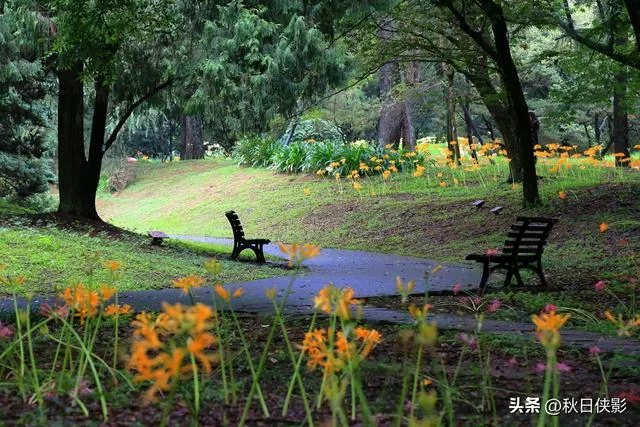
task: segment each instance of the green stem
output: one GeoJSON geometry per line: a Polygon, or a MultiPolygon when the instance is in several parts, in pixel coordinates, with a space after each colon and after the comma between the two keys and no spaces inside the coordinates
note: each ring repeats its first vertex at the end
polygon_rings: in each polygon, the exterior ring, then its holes
{"type": "Polygon", "coordinates": [[[40,407],[44,406],[44,402],[42,398],[40,386],[36,364],[33,350],[32,337],[30,323],[30,300],[27,303],[27,315],[26,320],[27,336],[28,348],[33,379],[32,380],[35,387],[35,391],[38,402],[40,407]]]}
{"type": "Polygon", "coordinates": [[[196,361],[192,352],[190,355],[193,372],[193,377],[194,399],[194,415],[195,425],[197,426],[199,423],[200,399],[200,391],[198,371],[196,361]]]}
{"type": "Polygon", "coordinates": [[[410,419],[413,419],[414,409],[416,397],[421,365],[422,362],[423,344],[419,343],[417,356],[416,359],[416,363],[414,373],[414,377],[412,389],[411,402],[410,415],[410,419]]]}
{"type": "MultiPolygon", "coordinates": [[[[297,380],[301,381],[299,372],[304,356],[304,351],[300,351],[298,358],[295,364],[294,371],[293,375],[290,380],[282,412],[282,416],[286,416],[288,409],[289,404],[292,394],[295,383],[297,380]]],[[[317,316],[317,312],[314,312],[308,331],[311,332],[313,330],[317,316]]]]}

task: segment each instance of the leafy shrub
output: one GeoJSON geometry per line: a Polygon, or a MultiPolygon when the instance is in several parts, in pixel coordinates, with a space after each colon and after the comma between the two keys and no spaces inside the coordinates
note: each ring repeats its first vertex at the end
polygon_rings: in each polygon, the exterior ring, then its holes
{"type": "Polygon", "coordinates": [[[271,160],[275,153],[281,146],[277,141],[271,138],[262,138],[258,136],[242,138],[236,145],[233,151],[233,155],[241,164],[250,165],[254,167],[267,167],[271,165],[271,160]]]}

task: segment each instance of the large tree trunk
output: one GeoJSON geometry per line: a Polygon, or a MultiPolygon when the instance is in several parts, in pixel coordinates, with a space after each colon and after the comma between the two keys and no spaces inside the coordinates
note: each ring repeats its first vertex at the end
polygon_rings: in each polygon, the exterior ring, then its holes
{"type": "MultiPolygon", "coordinates": [[[[496,59],[515,123],[515,127],[518,144],[522,173],[524,204],[531,205],[539,203],[539,196],[533,146],[533,138],[531,120],[528,108],[515,64],[511,55],[508,34],[508,30],[503,11],[500,5],[491,0],[486,0],[487,13],[492,22],[492,29],[496,51],[496,59]]],[[[512,169],[516,174],[518,170],[512,169]]]]}
{"type": "Polygon", "coordinates": [[[95,199],[100,173],[102,157],[102,146],[105,128],[108,99],[108,91],[101,86],[97,87],[88,161],[85,154],[84,137],[84,101],[83,84],[80,76],[82,69],[80,63],[70,69],[59,72],[58,129],[59,195],[60,200],[58,214],[76,216],[99,220],[95,204],[95,199]]]}
{"type": "MultiPolygon", "coordinates": [[[[382,146],[388,144],[398,145],[402,138],[404,146],[411,149],[415,147],[416,135],[412,117],[412,102],[408,99],[400,100],[393,88],[402,80],[400,65],[397,60],[390,60],[381,67],[379,72],[382,107],[377,127],[378,135],[378,145],[382,146]]],[[[388,40],[393,36],[394,28],[393,20],[387,19],[382,25],[378,35],[383,41],[388,40]]],[[[418,63],[410,63],[405,71],[405,79],[407,83],[415,83],[419,77],[418,63]]]]}
{"type": "Polygon", "coordinates": [[[181,160],[202,159],[204,156],[204,148],[202,126],[202,121],[196,117],[183,115],[181,120],[182,126],[182,135],[180,155],[181,160]]]}
{"type": "Polygon", "coordinates": [[[616,166],[628,166],[629,162],[622,162],[621,160],[626,159],[630,157],[629,146],[629,127],[627,111],[627,102],[626,98],[627,90],[627,77],[625,71],[622,70],[615,75],[615,79],[613,99],[613,129],[612,136],[616,166]]]}
{"type": "MultiPolygon", "coordinates": [[[[494,120],[499,131],[502,137],[504,146],[510,160],[509,166],[510,172],[508,181],[513,182],[522,182],[522,167],[520,159],[519,149],[514,120],[507,101],[503,100],[503,96],[494,87],[486,67],[479,67],[477,73],[471,73],[467,76],[481,97],[484,104],[494,120]]],[[[485,121],[493,139],[495,139],[492,128],[489,123],[485,121]]]]}

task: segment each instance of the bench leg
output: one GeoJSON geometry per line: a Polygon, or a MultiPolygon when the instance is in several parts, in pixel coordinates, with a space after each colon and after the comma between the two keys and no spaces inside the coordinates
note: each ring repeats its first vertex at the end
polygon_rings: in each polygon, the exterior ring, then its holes
{"type": "Polygon", "coordinates": [[[235,259],[234,260],[238,258],[240,252],[239,249],[241,249],[237,246],[235,244],[231,255],[231,259],[235,259]]]}
{"type": "Polygon", "coordinates": [[[543,273],[542,264],[541,265],[541,260],[539,260],[538,259],[536,272],[537,272],[540,279],[541,285],[546,287],[549,285],[548,284],[543,273]]]}
{"type": "Polygon", "coordinates": [[[257,262],[264,263],[266,262],[263,251],[263,249],[262,245],[252,248],[255,254],[256,254],[257,262]]]}
{"type": "Polygon", "coordinates": [[[158,246],[162,245],[163,239],[164,238],[152,238],[152,243],[150,243],[154,246],[158,246]]]}
{"type": "Polygon", "coordinates": [[[520,275],[520,273],[518,267],[516,267],[518,266],[514,267],[514,275],[516,278],[517,282],[519,286],[524,286],[524,283],[520,275]]]}
{"type": "Polygon", "coordinates": [[[484,293],[490,274],[490,269],[488,260],[487,262],[483,262],[483,270],[481,279],[479,287],[482,293],[484,293]]]}

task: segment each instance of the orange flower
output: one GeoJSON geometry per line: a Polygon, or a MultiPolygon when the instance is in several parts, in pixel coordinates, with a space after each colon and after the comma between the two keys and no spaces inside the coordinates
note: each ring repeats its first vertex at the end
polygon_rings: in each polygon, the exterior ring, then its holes
{"type": "Polygon", "coordinates": [[[199,288],[205,283],[205,279],[202,278],[195,275],[190,275],[174,280],[172,283],[174,287],[182,289],[183,294],[187,294],[191,288],[199,288]]]}
{"type": "Polygon", "coordinates": [[[237,288],[233,293],[232,297],[234,298],[238,298],[244,295],[244,289],[242,288],[237,288]]]}
{"type": "Polygon", "coordinates": [[[123,315],[130,314],[133,310],[131,306],[126,304],[121,306],[115,304],[111,304],[104,309],[104,315],[107,317],[114,317],[117,315],[123,315]]]}
{"type": "Polygon", "coordinates": [[[568,194],[564,191],[560,191],[558,194],[559,198],[564,200],[565,198],[566,200],[567,195],[568,194]]]}
{"type": "Polygon", "coordinates": [[[219,297],[226,301],[229,301],[229,293],[224,289],[222,285],[216,283],[215,288],[214,288],[219,297]]]}
{"type": "Polygon", "coordinates": [[[600,233],[605,233],[609,228],[608,224],[607,224],[603,222],[599,225],[599,229],[600,233]]]}
{"type": "Polygon", "coordinates": [[[102,296],[102,299],[106,301],[112,298],[112,297],[117,291],[116,289],[107,285],[102,285],[100,288],[100,292],[102,296]]]}
{"type": "Polygon", "coordinates": [[[217,338],[213,335],[209,333],[202,333],[197,335],[192,339],[190,339],[187,346],[187,350],[201,363],[206,373],[211,373],[211,362],[217,359],[214,355],[205,355],[203,351],[217,343],[217,338]]]}
{"type": "Polygon", "coordinates": [[[289,257],[289,261],[288,263],[291,268],[294,265],[299,265],[306,259],[314,258],[320,254],[320,248],[314,245],[308,244],[301,245],[297,244],[293,244],[289,245],[281,243],[278,243],[280,251],[289,257]]]}
{"type": "Polygon", "coordinates": [[[563,315],[559,315],[554,311],[547,312],[549,313],[544,312],[539,315],[532,315],[532,320],[536,327],[536,332],[540,340],[543,345],[557,347],[560,342],[560,338],[559,329],[563,327],[567,320],[571,317],[569,314],[563,315]]]}
{"type": "Polygon", "coordinates": [[[122,263],[118,261],[114,260],[107,260],[104,264],[106,268],[112,272],[116,272],[117,271],[122,267],[122,263]]]}

